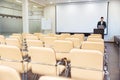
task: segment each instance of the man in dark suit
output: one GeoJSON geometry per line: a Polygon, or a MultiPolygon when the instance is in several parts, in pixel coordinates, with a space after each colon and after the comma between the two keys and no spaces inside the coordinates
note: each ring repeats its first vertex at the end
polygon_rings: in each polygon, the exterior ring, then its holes
{"type": "Polygon", "coordinates": [[[101,21],[98,22],[97,27],[99,29],[105,29],[106,27],[106,22],[102,20],[104,20],[104,17],[101,17],[101,21]]]}

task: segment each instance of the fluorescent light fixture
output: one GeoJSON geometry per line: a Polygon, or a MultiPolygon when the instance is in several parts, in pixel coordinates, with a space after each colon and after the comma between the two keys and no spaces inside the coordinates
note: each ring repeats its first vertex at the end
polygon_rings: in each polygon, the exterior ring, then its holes
{"type": "Polygon", "coordinates": [[[73,2],[70,0],[68,0],[68,2],[73,2]]]}
{"type": "Polygon", "coordinates": [[[15,2],[22,3],[22,1],[20,0],[15,0],[17,1],[15,2]]]}
{"type": "Polygon", "coordinates": [[[38,7],[34,5],[33,7],[35,8],[39,8],[38,7]]]}

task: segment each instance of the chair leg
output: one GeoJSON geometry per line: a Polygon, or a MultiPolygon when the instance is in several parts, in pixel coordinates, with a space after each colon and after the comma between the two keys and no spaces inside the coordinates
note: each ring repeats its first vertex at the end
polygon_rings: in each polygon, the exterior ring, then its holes
{"type": "Polygon", "coordinates": [[[107,71],[105,71],[105,73],[104,80],[110,80],[109,72],[107,71]]]}

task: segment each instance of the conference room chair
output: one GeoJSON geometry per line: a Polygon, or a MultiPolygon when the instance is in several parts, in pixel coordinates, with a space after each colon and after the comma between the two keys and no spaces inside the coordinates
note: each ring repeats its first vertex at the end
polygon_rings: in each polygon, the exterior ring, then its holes
{"type": "Polygon", "coordinates": [[[102,35],[100,34],[92,34],[89,36],[97,36],[102,38],[102,35]]]}
{"type": "Polygon", "coordinates": [[[84,34],[75,34],[70,36],[73,38],[79,38],[81,40],[79,41],[84,41],[84,34]]]}
{"type": "Polygon", "coordinates": [[[100,38],[87,38],[87,41],[96,42],[100,42],[104,43],[104,40],[100,38]]]}
{"type": "Polygon", "coordinates": [[[22,37],[15,35],[10,35],[9,38],[13,38],[18,39],[21,45],[22,45],[22,37]]]}
{"type": "Polygon", "coordinates": [[[89,38],[98,38],[102,39],[102,35],[100,34],[92,34],[87,37],[89,38]]]}
{"type": "Polygon", "coordinates": [[[40,33],[34,33],[33,35],[38,37],[38,40],[40,36],[44,34],[40,33]]]}
{"type": "Polygon", "coordinates": [[[99,51],[93,50],[87,50],[77,49],[73,49],[70,51],[71,67],[71,78],[77,80],[104,80],[104,76],[103,65],[103,53],[99,51]]]}
{"type": "Polygon", "coordinates": [[[50,76],[42,76],[38,79],[41,80],[71,80],[73,79],[62,77],[50,76]]]}
{"type": "Polygon", "coordinates": [[[89,41],[86,41],[82,42],[81,50],[82,49],[93,50],[97,50],[102,52],[104,55],[104,43],[102,42],[95,42],[89,41]]]}
{"type": "Polygon", "coordinates": [[[13,33],[12,36],[19,36],[22,40],[22,34],[18,33],[13,33]]]}
{"type": "Polygon", "coordinates": [[[40,40],[26,40],[27,45],[27,49],[28,48],[32,46],[37,47],[43,47],[43,42],[40,40]]]}
{"type": "Polygon", "coordinates": [[[56,35],[53,33],[48,33],[47,36],[50,37],[54,37],[56,35]]]}
{"type": "Polygon", "coordinates": [[[38,37],[33,35],[28,35],[27,37],[26,35],[26,40],[38,40],[38,37]]]}
{"type": "Polygon", "coordinates": [[[23,43],[25,41],[27,36],[33,36],[33,34],[27,33],[22,33],[22,35],[23,43]]]}
{"type": "Polygon", "coordinates": [[[81,42],[79,38],[65,38],[65,40],[69,40],[73,42],[74,48],[80,48],[81,44],[81,42]]]}
{"type": "Polygon", "coordinates": [[[15,46],[4,45],[0,45],[0,49],[1,59],[1,65],[3,65],[8,66],[13,68],[23,75],[23,78],[25,78],[24,75],[25,77],[25,73],[27,73],[27,72],[30,68],[29,66],[28,68],[28,63],[27,62],[23,60],[23,55],[19,48],[15,46]]]}
{"type": "Polygon", "coordinates": [[[30,47],[28,51],[29,51],[29,54],[31,58],[31,63],[30,61],[31,65],[31,68],[33,73],[41,75],[51,75],[55,76],[59,75],[64,71],[65,67],[62,65],[58,65],[56,60],[56,56],[54,50],[52,48],[40,47],[30,47]]]}
{"type": "Polygon", "coordinates": [[[60,60],[64,58],[67,58],[67,60],[71,60],[69,58],[69,54],[70,50],[74,48],[73,42],[72,41],[64,40],[55,40],[53,46],[54,51],[55,49],[56,55],[57,60],[60,60]]]}
{"type": "Polygon", "coordinates": [[[0,80],[22,80],[20,76],[19,72],[12,68],[7,66],[0,65],[0,80]]]}
{"type": "Polygon", "coordinates": [[[44,34],[40,36],[39,35],[39,39],[44,42],[44,37],[49,37],[49,36],[44,34]]]}
{"type": "Polygon", "coordinates": [[[58,40],[64,40],[65,38],[65,36],[60,35],[56,34],[55,37],[57,37],[58,40]]]}
{"type": "Polygon", "coordinates": [[[22,45],[18,39],[16,38],[6,38],[6,45],[16,46],[17,47],[22,50],[22,45]]]}
{"type": "Polygon", "coordinates": [[[5,37],[2,35],[0,35],[0,44],[5,44],[5,37]]]}
{"type": "Polygon", "coordinates": [[[44,46],[47,47],[52,47],[55,40],[57,40],[57,37],[45,37],[43,38],[44,46]]]}
{"type": "Polygon", "coordinates": [[[104,42],[98,42],[88,41],[84,41],[82,44],[81,49],[92,50],[97,50],[102,52],[104,56],[104,70],[108,70],[108,59],[109,61],[108,57],[109,58],[107,53],[105,51],[104,42]]]}
{"type": "Polygon", "coordinates": [[[71,35],[68,33],[63,33],[59,35],[63,36],[65,38],[69,38],[71,35]]]}

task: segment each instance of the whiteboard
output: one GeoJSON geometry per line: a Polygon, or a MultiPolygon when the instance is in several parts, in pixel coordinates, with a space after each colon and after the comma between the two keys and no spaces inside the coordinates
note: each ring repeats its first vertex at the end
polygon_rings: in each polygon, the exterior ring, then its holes
{"type": "Polygon", "coordinates": [[[104,20],[107,21],[107,2],[98,2],[100,3],[94,2],[89,3],[91,2],[87,3],[79,3],[63,4],[57,4],[56,7],[56,32],[68,32],[73,33],[71,32],[76,33],[93,33],[93,29],[96,28],[97,28],[97,24],[100,19],[100,17],[104,17],[104,20]]]}
{"type": "Polygon", "coordinates": [[[44,30],[50,30],[51,28],[51,19],[42,18],[41,23],[41,29],[44,30]]]}

